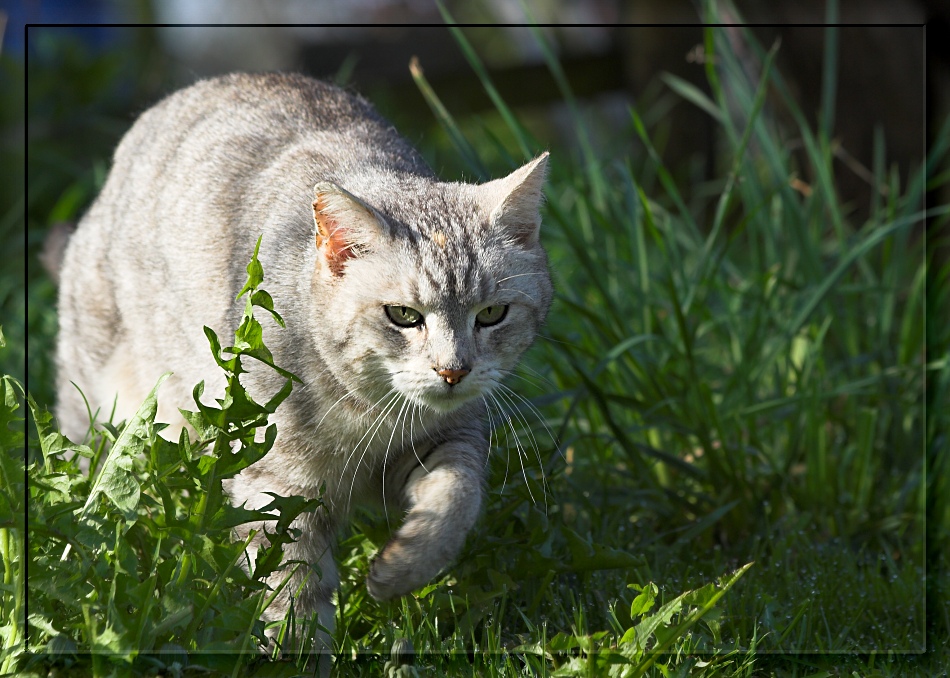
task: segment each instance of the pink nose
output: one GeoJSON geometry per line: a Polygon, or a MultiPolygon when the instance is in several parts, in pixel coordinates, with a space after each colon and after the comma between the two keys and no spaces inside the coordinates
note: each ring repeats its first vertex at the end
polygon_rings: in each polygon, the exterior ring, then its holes
{"type": "Polygon", "coordinates": [[[437,374],[445,380],[450,385],[454,385],[458,383],[469,373],[469,369],[442,369],[437,371],[437,374]]]}

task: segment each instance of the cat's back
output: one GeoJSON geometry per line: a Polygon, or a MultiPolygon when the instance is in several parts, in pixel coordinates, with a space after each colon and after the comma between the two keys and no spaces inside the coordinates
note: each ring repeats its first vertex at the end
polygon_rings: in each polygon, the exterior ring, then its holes
{"type": "Polygon", "coordinates": [[[171,164],[205,164],[230,173],[237,166],[244,170],[266,166],[287,152],[310,150],[323,173],[343,173],[365,163],[399,172],[430,175],[430,171],[420,156],[370,104],[361,97],[327,83],[297,74],[272,73],[264,74],[236,73],[200,81],[167,97],[141,115],[117,148],[113,172],[128,160],[150,164],[161,170],[171,164]]]}
{"type": "MultiPolygon", "coordinates": [[[[198,82],[163,99],[140,116],[118,145],[106,183],[73,235],[63,258],[59,301],[61,329],[58,347],[60,414],[73,410],[71,434],[82,428],[86,409],[69,384],[75,380],[109,402],[116,391],[130,393],[129,401],[143,398],[155,377],[140,373],[136,356],[152,353],[186,385],[217,374],[207,358],[207,343],[202,328],[207,324],[221,334],[234,327],[243,305],[234,301],[246,277],[245,267],[258,237],[263,234],[262,258],[268,270],[268,290],[276,294],[296,285],[294,274],[304,270],[313,234],[312,191],[318,180],[342,182],[370,167],[392,174],[432,175],[422,157],[364,99],[326,83],[296,74],[232,74],[198,82]],[[161,328],[162,340],[157,346],[151,328],[161,328]]],[[[177,388],[170,380],[164,391],[177,388]]]]}
{"type": "Polygon", "coordinates": [[[431,170],[415,149],[364,99],[332,85],[297,74],[253,74],[235,73],[198,82],[170,95],[143,113],[118,145],[107,181],[78,229],[76,246],[85,242],[84,258],[109,249],[130,262],[146,264],[134,269],[161,272],[163,267],[137,261],[144,256],[176,259],[221,247],[216,260],[229,251],[240,251],[243,260],[230,267],[241,277],[249,248],[262,232],[285,237],[311,230],[312,218],[309,209],[314,185],[321,180],[342,183],[370,168],[387,173],[432,176],[431,170]]]}

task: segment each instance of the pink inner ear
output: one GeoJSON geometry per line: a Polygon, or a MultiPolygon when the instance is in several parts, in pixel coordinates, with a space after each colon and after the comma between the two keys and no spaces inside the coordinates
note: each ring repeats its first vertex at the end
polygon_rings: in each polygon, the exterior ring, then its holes
{"type": "Polygon", "coordinates": [[[327,203],[319,194],[313,204],[315,222],[317,226],[316,241],[317,248],[322,251],[334,275],[341,275],[346,260],[355,255],[354,249],[345,237],[345,230],[341,227],[336,219],[327,212],[327,203]]]}

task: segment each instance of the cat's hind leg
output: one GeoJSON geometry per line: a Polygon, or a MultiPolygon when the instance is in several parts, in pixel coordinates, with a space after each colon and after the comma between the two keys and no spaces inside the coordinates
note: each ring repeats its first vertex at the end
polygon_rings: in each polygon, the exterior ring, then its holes
{"type": "MultiPolygon", "coordinates": [[[[265,649],[269,654],[279,641],[281,654],[287,657],[301,653],[329,657],[333,650],[332,637],[335,626],[335,608],[332,598],[340,583],[333,552],[335,532],[323,508],[315,512],[300,514],[291,526],[300,531],[298,539],[284,546],[281,567],[268,576],[266,582],[270,589],[266,595],[276,594],[261,616],[269,626],[267,633],[270,643],[265,649]],[[269,622],[285,622],[276,625],[269,622]]],[[[232,503],[256,511],[271,502],[271,496],[259,490],[262,485],[286,495],[301,494],[298,488],[286,487],[259,477],[256,467],[252,466],[225,484],[232,503]]],[[[260,551],[269,544],[264,530],[274,530],[273,521],[261,523],[244,523],[235,528],[236,537],[245,540],[253,529],[258,531],[250,541],[247,550],[248,560],[243,564],[248,573],[253,573],[260,551]]]]}

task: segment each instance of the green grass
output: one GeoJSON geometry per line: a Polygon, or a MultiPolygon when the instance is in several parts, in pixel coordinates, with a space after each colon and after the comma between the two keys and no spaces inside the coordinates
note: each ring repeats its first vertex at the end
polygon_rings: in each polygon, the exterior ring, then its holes
{"type": "MultiPolygon", "coordinates": [[[[938,171],[950,142],[950,127],[939,130],[925,167],[899,178],[880,151],[871,168],[877,187],[863,222],[834,190],[834,55],[826,61],[821,124],[811,130],[772,63],[773,51],[757,48],[761,78],[751,81],[716,29],[708,29],[705,44],[710,96],[668,75],[663,80],[669,91],[707,112],[720,128],[722,151],[713,182],[688,187],[655,146],[651,127],[660,116],[649,101],[630,109],[628,127],[616,130],[618,147],[640,144],[642,155],[613,157],[592,145],[591,121],[571,95],[550,48],[536,36],[575,120],[576,152],[553,151],[543,235],[558,294],[543,336],[509,384],[510,427],[496,413],[488,506],[458,562],[442,579],[399,601],[380,605],[368,597],[363,581],[371,557],[389,534],[379,516],[361,516],[341,541],[339,615],[335,639],[340,672],[355,675],[932,675],[948,662],[947,551],[950,522],[945,454],[950,403],[950,333],[932,309],[948,309],[950,269],[920,235],[924,191],[947,178],[938,171]],[[788,111],[793,128],[779,127],[776,109],[788,111]]],[[[57,559],[64,547],[30,517],[31,596],[51,601],[69,590],[68,605],[30,605],[31,614],[48,609],[48,624],[31,623],[26,649],[20,620],[25,525],[16,521],[21,468],[4,456],[3,560],[5,669],[82,671],[101,676],[116,668],[189,674],[202,668],[259,675],[291,675],[307,663],[218,654],[255,643],[247,602],[262,590],[231,566],[228,530],[194,522],[202,496],[217,497],[214,482],[182,485],[191,457],[146,435],[141,454],[128,454],[141,490],[137,506],[101,496],[93,502],[102,526],[93,544],[102,561],[81,580],[57,559]],[[149,645],[129,631],[121,608],[139,595],[148,623],[160,627],[186,599],[205,601],[208,615],[247,620],[244,632],[200,622],[161,628],[149,645]],[[175,532],[156,519],[156,505],[188,527],[175,532]],[[177,590],[186,553],[198,575],[177,590]],[[138,526],[117,538],[115,516],[138,526]],[[212,544],[216,557],[201,559],[198,543],[212,544]]],[[[498,176],[549,146],[535,139],[494,89],[461,30],[455,35],[497,108],[481,119],[457,119],[440,105],[420,69],[413,73],[444,131],[442,137],[474,177],[498,176]]],[[[31,493],[31,512],[83,506],[92,490],[48,444],[27,458],[31,482],[56,484],[62,494],[31,493]]],[[[47,348],[55,328],[51,285],[38,276],[30,291],[31,392],[49,397],[47,348]]],[[[34,241],[55,218],[75,218],[96,185],[87,167],[64,181],[50,210],[40,190],[26,198],[34,241]]],[[[16,386],[7,380],[7,417],[12,416],[16,386]]],[[[931,222],[945,226],[947,209],[932,208],[931,222]]]]}

